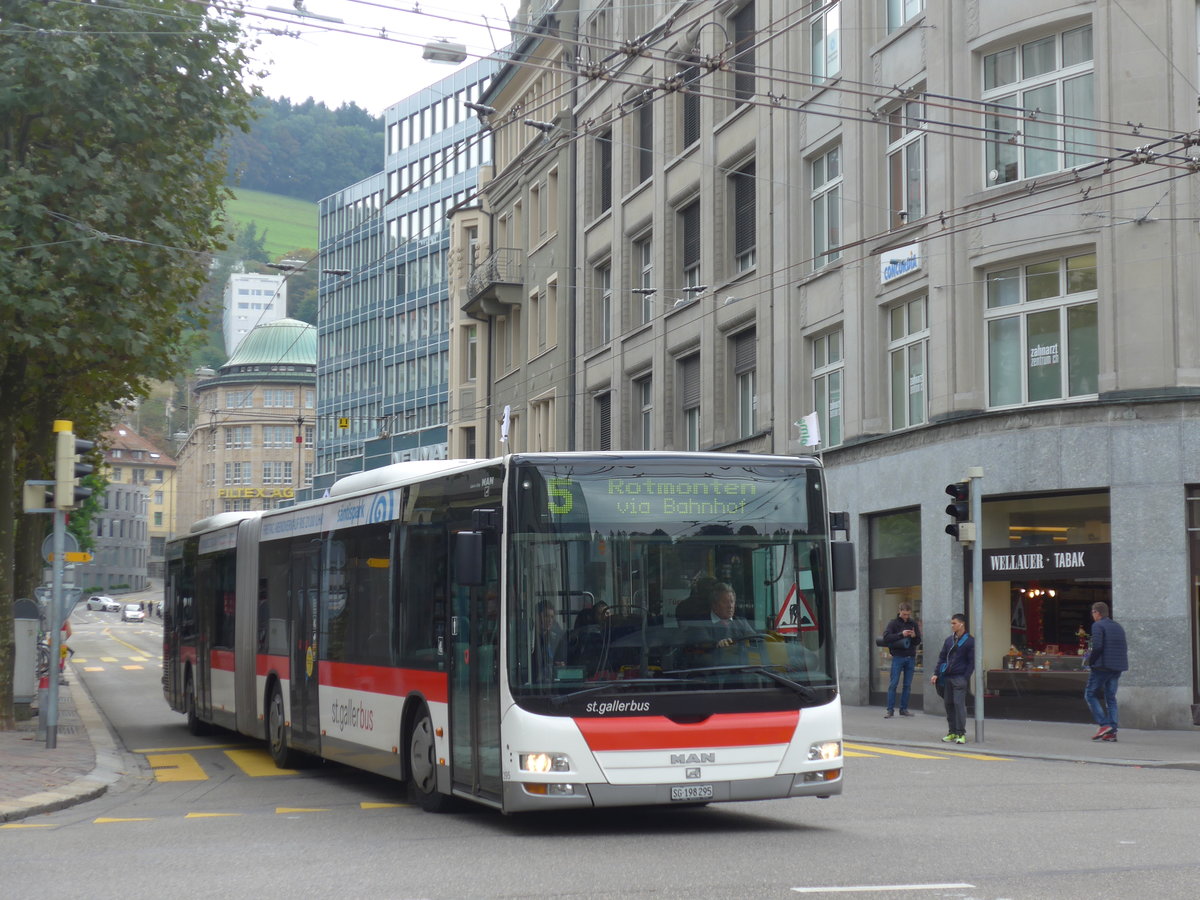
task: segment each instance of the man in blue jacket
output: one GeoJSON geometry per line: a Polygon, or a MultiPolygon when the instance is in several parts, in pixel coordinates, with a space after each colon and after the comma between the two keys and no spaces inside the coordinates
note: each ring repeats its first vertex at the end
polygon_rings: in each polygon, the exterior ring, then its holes
{"type": "Polygon", "coordinates": [[[912,716],[908,709],[917,651],[921,638],[919,625],[912,618],[912,605],[904,600],[898,605],[898,616],[885,627],[882,637],[883,645],[889,648],[891,656],[891,670],[887,693],[886,719],[894,716],[897,688],[902,680],[899,710],[901,716],[912,716]]]}
{"type": "Polygon", "coordinates": [[[949,730],[946,736],[942,738],[942,742],[965,744],[966,697],[969,680],[974,671],[975,640],[966,630],[964,613],[955,613],[950,620],[952,634],[946,640],[940,652],[931,682],[941,687],[946,710],[949,730]]]}
{"type": "Polygon", "coordinates": [[[1095,602],[1092,606],[1093,625],[1091,632],[1091,646],[1084,663],[1091,669],[1084,695],[1098,728],[1092,740],[1116,741],[1118,726],[1117,688],[1121,673],[1128,669],[1127,643],[1124,628],[1109,617],[1109,607],[1103,602],[1095,602]]]}

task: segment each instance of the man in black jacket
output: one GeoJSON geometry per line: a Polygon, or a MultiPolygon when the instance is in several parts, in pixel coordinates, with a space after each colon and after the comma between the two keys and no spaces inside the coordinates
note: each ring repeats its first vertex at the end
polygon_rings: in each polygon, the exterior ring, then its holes
{"type": "Polygon", "coordinates": [[[1086,664],[1090,670],[1084,694],[1098,728],[1092,740],[1116,741],[1118,726],[1117,689],[1121,673],[1128,669],[1127,641],[1124,629],[1109,616],[1109,609],[1106,603],[1097,601],[1092,606],[1093,626],[1091,632],[1091,646],[1086,658],[1086,664]]]}
{"type": "Polygon", "coordinates": [[[901,716],[912,716],[908,709],[912,681],[914,676],[917,648],[921,642],[920,626],[914,621],[911,604],[906,601],[899,603],[897,618],[888,623],[881,639],[891,654],[891,670],[887,694],[887,706],[885,718],[892,717],[895,709],[896,691],[902,675],[903,679],[899,708],[901,716]]]}

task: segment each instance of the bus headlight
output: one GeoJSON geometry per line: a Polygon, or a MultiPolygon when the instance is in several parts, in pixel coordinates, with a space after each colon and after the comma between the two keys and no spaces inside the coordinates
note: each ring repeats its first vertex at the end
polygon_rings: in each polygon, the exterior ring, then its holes
{"type": "Polygon", "coordinates": [[[824,761],[839,759],[842,755],[842,747],[840,741],[827,741],[811,744],[808,754],[809,761],[825,760],[824,761]]]}
{"type": "Polygon", "coordinates": [[[571,771],[571,764],[569,759],[565,754],[553,753],[528,753],[519,755],[519,766],[521,771],[537,773],[562,772],[571,771]]]}

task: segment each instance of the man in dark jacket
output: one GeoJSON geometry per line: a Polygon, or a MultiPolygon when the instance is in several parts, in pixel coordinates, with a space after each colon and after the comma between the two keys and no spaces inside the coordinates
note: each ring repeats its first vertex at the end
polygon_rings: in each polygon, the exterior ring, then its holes
{"type": "Polygon", "coordinates": [[[1127,645],[1125,633],[1122,627],[1109,617],[1109,607],[1103,602],[1097,602],[1092,605],[1093,626],[1091,632],[1091,646],[1084,663],[1090,668],[1089,676],[1084,695],[1098,728],[1092,740],[1116,741],[1118,726],[1117,690],[1119,678],[1122,672],[1128,669],[1127,645]]]}
{"type": "Polygon", "coordinates": [[[906,601],[899,603],[897,618],[888,623],[883,632],[882,641],[891,653],[891,670],[887,694],[886,719],[894,715],[897,687],[903,675],[903,680],[899,708],[900,716],[912,716],[908,709],[912,682],[914,674],[917,649],[921,642],[920,626],[913,620],[911,604],[906,601]]]}
{"type": "Polygon", "coordinates": [[[975,640],[967,631],[963,612],[952,615],[950,622],[952,633],[946,640],[940,652],[931,682],[941,686],[945,705],[949,729],[942,742],[965,744],[966,697],[969,680],[974,671],[975,661],[975,640]]]}

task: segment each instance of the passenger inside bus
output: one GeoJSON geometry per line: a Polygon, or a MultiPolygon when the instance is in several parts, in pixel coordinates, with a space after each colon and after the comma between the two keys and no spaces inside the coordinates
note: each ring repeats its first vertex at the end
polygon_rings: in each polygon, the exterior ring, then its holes
{"type": "Polygon", "coordinates": [[[534,678],[544,683],[553,683],[556,668],[565,666],[564,654],[566,650],[563,631],[557,620],[557,614],[552,602],[543,600],[537,606],[537,632],[534,640],[532,660],[534,678]]]}
{"type": "Polygon", "coordinates": [[[612,612],[608,604],[602,600],[596,602],[590,607],[580,610],[576,618],[569,645],[570,657],[573,664],[582,666],[586,677],[591,677],[607,668],[607,662],[612,639],[612,612]]]}

